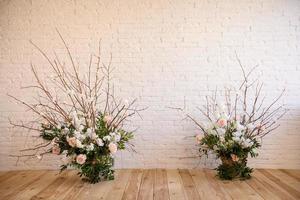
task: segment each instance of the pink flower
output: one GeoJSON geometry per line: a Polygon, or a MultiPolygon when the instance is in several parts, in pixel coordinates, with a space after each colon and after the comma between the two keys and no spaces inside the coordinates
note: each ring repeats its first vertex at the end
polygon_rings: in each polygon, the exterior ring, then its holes
{"type": "Polygon", "coordinates": [[[67,141],[68,143],[71,147],[75,147],[76,145],[76,138],[74,137],[70,137],[72,138],[67,137],[67,141]]]}
{"type": "Polygon", "coordinates": [[[237,155],[233,154],[231,154],[232,161],[236,162],[240,160],[239,159],[237,155]]]}
{"type": "Polygon", "coordinates": [[[201,141],[201,140],[203,137],[201,134],[197,134],[199,135],[196,135],[196,140],[199,145],[201,141]]]}
{"type": "Polygon", "coordinates": [[[108,146],[111,153],[114,154],[117,152],[117,145],[113,143],[110,143],[108,146]]]}
{"type": "Polygon", "coordinates": [[[103,119],[105,123],[106,121],[107,124],[111,124],[111,123],[113,119],[114,118],[110,115],[105,115],[103,119]]]}
{"type": "Polygon", "coordinates": [[[87,158],[85,154],[80,154],[76,157],[76,161],[78,164],[82,164],[81,165],[85,163],[87,158]]]}
{"type": "Polygon", "coordinates": [[[223,118],[222,118],[217,121],[219,122],[217,122],[219,127],[223,127],[227,124],[227,120],[223,118]]]}
{"type": "Polygon", "coordinates": [[[59,146],[60,145],[54,145],[52,148],[52,153],[58,155],[60,154],[61,150],[59,146]]]}

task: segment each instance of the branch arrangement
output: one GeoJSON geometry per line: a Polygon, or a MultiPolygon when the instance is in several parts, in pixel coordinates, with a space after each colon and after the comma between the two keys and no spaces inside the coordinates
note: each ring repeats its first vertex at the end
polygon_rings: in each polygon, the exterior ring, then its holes
{"type": "MultiPolygon", "coordinates": [[[[200,122],[190,114],[186,114],[186,117],[193,121],[202,133],[196,136],[197,141],[201,155],[206,155],[210,151],[214,153],[221,159],[222,163],[217,169],[219,177],[223,179],[232,179],[236,177],[249,178],[252,171],[246,164],[249,153],[253,157],[258,155],[257,150],[261,145],[261,139],[279,127],[278,120],[283,117],[287,110],[283,107],[285,106],[278,104],[284,93],[284,89],[271,103],[265,104],[266,97],[262,95],[263,83],[257,78],[250,81],[250,77],[257,66],[253,67],[249,72],[246,72],[239,58],[236,57],[243,74],[243,80],[237,90],[229,88],[225,88],[224,93],[224,103],[220,103],[218,99],[217,90],[210,96],[206,96],[206,104],[197,108],[205,118],[205,122],[200,122]]],[[[184,109],[176,108],[182,111],[184,109]]]]}
{"type": "Polygon", "coordinates": [[[127,142],[133,138],[133,132],[127,132],[122,128],[125,122],[132,116],[143,110],[136,108],[136,99],[129,101],[116,98],[114,94],[114,87],[111,83],[113,70],[112,66],[112,54],[107,65],[103,63],[101,57],[101,45],[99,41],[99,50],[97,54],[91,54],[87,72],[82,77],[80,72],[81,68],[76,64],[69,48],[60,33],[57,31],[68,55],[69,61],[69,65],[61,61],[57,55],[52,59],[40,48],[32,42],[31,43],[48,62],[55,77],[42,78],[32,63],[31,70],[35,79],[35,84],[22,88],[25,89],[31,89],[38,92],[33,103],[26,102],[21,99],[9,94],[8,95],[13,99],[26,107],[35,114],[36,120],[29,124],[24,122],[18,123],[10,122],[14,127],[18,127],[40,133],[40,137],[44,139],[44,142],[32,148],[24,149],[21,155],[12,155],[18,157],[36,157],[40,158],[47,153],[64,154],[71,160],[67,164],[62,166],[62,170],[66,168],[70,165],[81,169],[81,174],[87,177],[91,183],[97,182],[103,178],[109,179],[113,178],[112,161],[112,155],[119,149],[125,149],[125,144],[133,145],[127,142]]]}
{"type": "MultiPolygon", "coordinates": [[[[216,121],[227,124],[228,120],[240,121],[240,125],[247,126],[246,136],[250,138],[262,138],[279,127],[278,120],[282,118],[287,112],[283,105],[277,105],[279,100],[283,97],[285,90],[282,91],[274,100],[267,104],[265,102],[266,97],[261,94],[262,89],[264,84],[257,79],[250,81],[249,78],[252,73],[258,66],[253,67],[247,74],[238,57],[237,58],[241,69],[243,73],[243,81],[237,90],[229,88],[225,88],[224,95],[225,103],[221,103],[218,100],[217,90],[210,96],[206,96],[206,105],[197,108],[209,123],[215,123],[216,121]],[[254,89],[255,93],[254,96],[247,94],[254,89]]],[[[194,117],[186,113],[186,117],[192,120],[201,130],[205,134],[209,134],[207,128],[204,124],[197,121],[194,117]]],[[[178,108],[176,108],[182,110],[184,109],[178,108]]]]}

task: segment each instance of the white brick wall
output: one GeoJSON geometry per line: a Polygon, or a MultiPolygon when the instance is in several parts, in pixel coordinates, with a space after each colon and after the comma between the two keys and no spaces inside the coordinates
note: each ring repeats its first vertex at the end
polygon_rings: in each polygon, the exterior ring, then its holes
{"type": "MultiPolygon", "coordinates": [[[[265,138],[260,156],[255,160],[251,160],[251,166],[271,168],[300,168],[300,0],[237,0],[233,1],[207,0],[134,0],[75,0],[0,0],[0,158],[0,169],[56,168],[59,164],[57,157],[50,157],[40,162],[34,161],[21,162],[15,167],[15,159],[7,156],[25,147],[26,133],[19,130],[10,130],[8,123],[8,116],[19,119],[29,116],[23,108],[10,101],[5,94],[9,92],[29,100],[33,94],[18,90],[21,86],[30,83],[33,78],[29,72],[29,65],[31,61],[46,73],[50,68],[29,43],[30,38],[51,55],[55,49],[60,55],[64,54],[63,48],[55,31],[56,26],[65,37],[77,59],[84,67],[88,60],[88,54],[95,49],[98,39],[102,38],[103,52],[113,52],[113,65],[117,66],[116,77],[116,84],[119,89],[119,94],[125,97],[135,96],[139,98],[140,104],[150,106],[143,114],[144,120],[134,120],[134,125],[140,127],[134,143],[139,154],[122,153],[117,156],[116,166],[125,168],[136,167],[148,168],[155,167],[179,168],[208,167],[215,165],[213,159],[204,159],[199,163],[199,158],[183,158],[197,155],[193,138],[184,138],[196,134],[196,129],[190,121],[181,121],[181,116],[173,110],[168,109],[167,106],[183,106],[185,100],[188,111],[200,117],[194,108],[203,103],[204,96],[217,86],[222,87],[226,84],[235,84],[240,79],[241,74],[234,55],[234,51],[238,52],[243,63],[249,68],[256,64],[260,65],[259,70],[266,85],[265,91],[270,99],[278,94],[281,88],[286,87],[285,103],[291,112],[281,121],[282,127],[272,134],[265,138]]],[[[27,137],[29,146],[32,139],[27,137]]]]}

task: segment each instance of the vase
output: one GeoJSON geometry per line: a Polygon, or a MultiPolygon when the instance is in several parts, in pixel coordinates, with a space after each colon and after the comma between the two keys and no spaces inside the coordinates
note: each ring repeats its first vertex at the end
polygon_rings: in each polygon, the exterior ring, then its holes
{"type": "Polygon", "coordinates": [[[93,158],[80,167],[80,171],[79,174],[82,178],[83,175],[83,180],[88,182],[91,183],[96,183],[101,181],[112,180],[114,179],[114,172],[113,168],[114,162],[114,158],[110,155],[104,155],[96,158],[93,158]]]}
{"type": "Polygon", "coordinates": [[[239,158],[238,160],[234,160],[230,157],[232,156],[220,156],[221,161],[222,163],[218,166],[217,170],[219,178],[226,180],[230,180],[238,178],[244,180],[242,179],[247,179],[251,177],[252,169],[247,166],[247,156],[243,158],[239,158]]]}

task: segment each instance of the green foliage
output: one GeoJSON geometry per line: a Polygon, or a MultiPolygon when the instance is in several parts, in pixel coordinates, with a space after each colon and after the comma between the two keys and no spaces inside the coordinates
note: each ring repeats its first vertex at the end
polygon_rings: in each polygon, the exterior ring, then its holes
{"type": "Polygon", "coordinates": [[[100,181],[109,180],[114,179],[114,170],[112,169],[114,161],[113,156],[110,151],[109,146],[110,143],[113,143],[117,146],[118,150],[122,150],[126,148],[126,144],[134,137],[133,132],[128,132],[120,128],[115,127],[106,123],[104,119],[104,114],[98,113],[95,130],[96,138],[95,139],[86,134],[87,130],[85,126],[79,134],[86,135],[80,142],[82,146],[73,145],[71,146],[68,141],[68,138],[74,138],[77,140],[75,132],[76,130],[72,124],[64,126],[58,128],[52,125],[42,125],[41,137],[46,140],[54,142],[56,146],[60,147],[60,152],[66,152],[67,157],[71,158],[69,163],[61,166],[61,171],[65,170],[69,167],[73,167],[79,170],[78,174],[85,180],[91,183],[96,183],[100,181]],[[76,161],[76,157],[81,154],[87,158],[83,164],[78,164],[76,161]],[[97,138],[102,140],[103,144],[98,146],[96,139],[97,138]],[[90,150],[87,147],[92,144],[94,149],[90,150]],[[111,139],[104,140],[105,137],[110,137],[111,139]]]}

